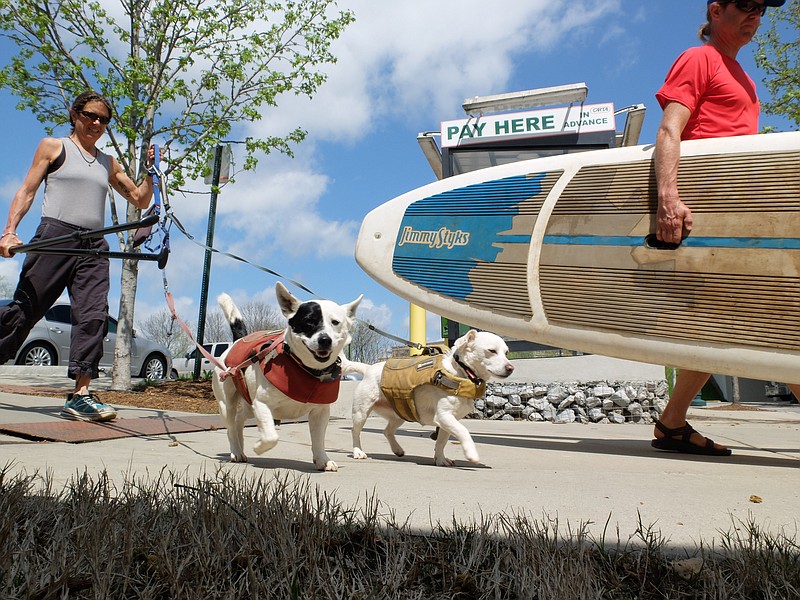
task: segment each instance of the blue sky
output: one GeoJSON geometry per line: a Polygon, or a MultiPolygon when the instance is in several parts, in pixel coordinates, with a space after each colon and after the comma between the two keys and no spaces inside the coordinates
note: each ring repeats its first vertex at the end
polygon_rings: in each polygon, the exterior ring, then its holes
{"type": "MultiPolygon", "coordinates": [[[[683,49],[699,43],[696,33],[705,15],[705,0],[656,1],[610,0],[508,0],[492,5],[474,0],[405,0],[389,3],[372,0],[342,0],[339,5],[354,10],[357,20],[334,46],[339,62],[329,68],[329,79],[314,100],[286,97],[251,131],[235,131],[240,140],[250,133],[273,135],[300,126],[308,131],[308,139],[296,149],[294,160],[274,155],[260,162],[257,172],[242,175],[218,197],[214,245],[300,282],[320,296],[345,303],[364,293],[359,316],[396,335],[408,337],[408,303],[381,287],[359,268],[352,255],[359,226],[365,213],[400,194],[436,180],[416,141],[417,132],[438,130],[440,121],[465,117],[461,105],[465,98],[580,82],[589,85],[588,103],[613,102],[617,108],[642,102],[647,108],[640,144],[653,142],[661,113],[654,96],[672,62],[683,49]]],[[[6,143],[0,146],[0,212],[5,218],[11,198],[21,182],[44,130],[32,114],[15,111],[15,98],[0,91],[0,109],[4,118],[6,143]]],[[[165,271],[181,318],[196,322],[200,297],[203,251],[173,229],[172,253],[165,271]]],[[[239,302],[256,298],[274,302],[274,277],[226,257],[214,255],[209,283],[209,307],[216,307],[215,298],[225,290],[239,302]]],[[[161,275],[154,263],[141,263],[136,310],[137,321],[165,307],[161,275]]],[[[209,196],[171,196],[172,207],[180,220],[197,239],[206,240],[209,196]]],[[[754,65],[752,44],[740,52],[739,59],[767,100],[762,74],[754,65]]],[[[40,197],[18,230],[23,241],[31,237],[41,211],[40,197]]],[[[119,300],[119,261],[112,261],[111,311],[115,314],[119,300]]],[[[22,258],[0,261],[0,274],[16,282],[22,258]]],[[[438,315],[429,315],[428,339],[439,338],[438,315]]],[[[760,123],[790,130],[790,123],[763,115],[760,123]]],[[[301,299],[309,298],[304,291],[289,286],[301,299]]],[[[1,42],[0,49],[7,56],[7,42],[1,42]]],[[[200,182],[193,189],[208,191],[200,182]]]]}

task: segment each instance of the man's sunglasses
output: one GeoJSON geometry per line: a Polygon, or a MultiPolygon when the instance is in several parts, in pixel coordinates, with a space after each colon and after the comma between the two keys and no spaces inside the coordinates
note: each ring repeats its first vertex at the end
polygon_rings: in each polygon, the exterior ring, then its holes
{"type": "Polygon", "coordinates": [[[741,11],[747,13],[751,13],[759,10],[762,17],[766,12],[767,6],[754,0],[729,0],[724,4],[733,4],[741,11]]]}
{"type": "Polygon", "coordinates": [[[111,117],[99,115],[91,111],[79,110],[78,113],[85,118],[91,122],[98,121],[104,125],[110,124],[111,117]]]}

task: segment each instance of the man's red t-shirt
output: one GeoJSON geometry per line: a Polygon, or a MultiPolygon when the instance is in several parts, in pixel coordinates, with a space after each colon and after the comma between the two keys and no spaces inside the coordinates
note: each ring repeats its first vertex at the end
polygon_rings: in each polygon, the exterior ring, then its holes
{"type": "Polygon", "coordinates": [[[760,107],[755,85],[736,60],[723,55],[713,46],[705,45],[688,49],[678,57],[668,73],[664,84],[655,95],[663,110],[671,100],[679,103],[691,110],[691,116],[681,135],[682,140],[758,134],[758,119],[760,107]]]}

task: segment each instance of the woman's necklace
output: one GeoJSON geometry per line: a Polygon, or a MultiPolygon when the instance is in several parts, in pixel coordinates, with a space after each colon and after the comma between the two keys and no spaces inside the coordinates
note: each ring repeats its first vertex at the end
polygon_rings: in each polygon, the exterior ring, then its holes
{"type": "Polygon", "coordinates": [[[92,160],[88,160],[85,155],[85,153],[80,147],[73,139],[71,136],[69,138],[78,150],[80,155],[86,163],[90,166],[97,161],[97,149],[95,149],[95,154],[92,160]]]}

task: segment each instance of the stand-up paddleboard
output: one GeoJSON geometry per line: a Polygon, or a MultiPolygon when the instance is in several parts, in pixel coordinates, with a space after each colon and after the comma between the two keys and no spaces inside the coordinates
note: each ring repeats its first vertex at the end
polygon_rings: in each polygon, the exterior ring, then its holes
{"type": "Polygon", "coordinates": [[[653,363],[766,380],[800,383],[800,136],[800,132],[682,142],[678,191],[693,213],[694,229],[677,249],[658,249],[645,241],[655,230],[657,195],[651,145],[570,154],[508,164],[453,177],[413,190],[371,211],[363,221],[355,254],[361,268],[384,286],[421,307],[463,323],[513,337],[576,350],[653,363]]]}

